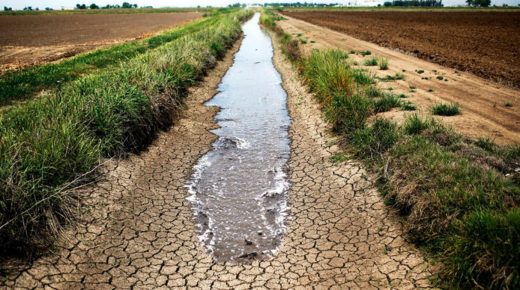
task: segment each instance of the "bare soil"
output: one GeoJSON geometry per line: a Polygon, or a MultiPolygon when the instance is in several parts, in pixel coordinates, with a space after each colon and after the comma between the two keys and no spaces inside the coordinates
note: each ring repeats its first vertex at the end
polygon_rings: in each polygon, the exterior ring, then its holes
{"type": "Polygon", "coordinates": [[[423,59],[463,71],[468,71],[482,77],[520,88],[520,30],[520,12],[404,12],[400,11],[370,12],[349,12],[315,11],[313,12],[284,12],[285,15],[304,20],[308,22],[348,34],[357,38],[375,43],[383,46],[402,50],[415,55],[423,59]]]}
{"type": "Polygon", "coordinates": [[[199,17],[203,14],[196,12],[186,13],[153,13],[131,14],[91,14],[69,15],[33,15],[11,16],[0,16],[0,72],[10,69],[53,61],[104,46],[146,37],[166,29],[183,24],[199,17]]]}
{"type": "Polygon", "coordinates": [[[500,144],[520,144],[520,90],[501,85],[476,76],[470,73],[461,72],[444,66],[420,59],[412,55],[355,38],[343,33],[293,18],[287,16],[288,20],[277,22],[285,31],[301,39],[306,40],[306,44],[302,44],[304,52],[308,53],[314,49],[370,50],[372,55],[364,57],[360,55],[349,55],[351,63],[357,63],[359,67],[370,71],[374,76],[382,78],[389,75],[400,73],[404,75],[404,80],[385,82],[380,81],[378,85],[383,91],[408,95],[407,101],[414,103],[417,107],[417,111],[403,111],[396,109],[380,114],[397,122],[402,122],[408,115],[417,113],[421,115],[431,117],[431,108],[434,103],[456,103],[461,107],[462,115],[447,117],[432,116],[451,126],[458,132],[470,138],[489,138],[500,144]],[[386,57],[389,61],[389,70],[380,70],[376,67],[363,66],[364,58],[375,57],[386,57]],[[442,76],[442,81],[436,78],[442,76]]]}

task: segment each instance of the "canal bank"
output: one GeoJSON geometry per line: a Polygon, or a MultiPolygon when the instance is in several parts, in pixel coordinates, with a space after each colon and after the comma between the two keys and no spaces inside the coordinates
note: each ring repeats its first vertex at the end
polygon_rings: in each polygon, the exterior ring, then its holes
{"type": "Polygon", "coordinates": [[[320,289],[397,289],[430,288],[428,277],[431,273],[431,268],[418,251],[404,241],[400,226],[385,208],[371,180],[360,164],[349,161],[340,165],[331,162],[335,140],[330,137],[316,105],[275,44],[274,62],[283,79],[283,85],[288,95],[288,107],[292,121],[289,131],[291,150],[287,174],[291,186],[287,196],[290,210],[285,234],[279,249],[271,258],[263,261],[253,259],[250,263],[216,262],[206,251],[199,239],[186,185],[192,176],[192,168],[201,157],[212,149],[211,144],[218,138],[208,131],[218,128],[214,120],[217,109],[203,105],[217,92],[221,78],[232,64],[231,54],[211,73],[203,84],[191,92],[187,100],[187,109],[174,127],[162,134],[147,151],[123,161],[110,163],[107,169],[107,179],[83,192],[89,198],[79,228],[71,230],[53,254],[39,259],[19,273],[9,276],[9,288],[27,288],[49,286],[60,289],[119,289],[123,288],[150,289],[248,289],[256,287],[274,289],[310,288],[315,285],[320,289]]]}

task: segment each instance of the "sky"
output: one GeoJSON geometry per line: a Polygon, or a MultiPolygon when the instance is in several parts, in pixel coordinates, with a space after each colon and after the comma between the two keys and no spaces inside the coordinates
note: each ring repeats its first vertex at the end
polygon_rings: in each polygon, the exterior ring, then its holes
{"type": "MultiPolygon", "coordinates": [[[[256,0],[132,0],[59,0],[0,0],[0,10],[4,6],[11,7],[14,9],[22,9],[27,6],[38,7],[42,9],[46,7],[50,7],[56,9],[61,9],[61,7],[72,8],[78,3],[83,3],[88,4],[95,3],[101,6],[108,4],[120,4],[124,1],[137,4],[140,6],[167,7],[187,7],[206,6],[210,5],[215,7],[224,6],[237,2],[244,3],[284,2],[296,2],[298,1],[284,0],[276,0],[272,1],[266,0],[262,1],[256,0]]],[[[306,2],[326,3],[335,2],[345,4],[349,2],[352,3],[356,3],[361,6],[374,6],[385,1],[386,0],[330,0],[326,1],[322,0],[308,0],[306,2]]],[[[492,0],[492,4],[497,5],[507,4],[516,6],[520,4],[520,0],[492,0]]],[[[444,6],[451,6],[464,5],[466,0],[443,0],[444,6]]],[[[301,2],[305,2],[306,0],[298,0],[301,2]]]]}

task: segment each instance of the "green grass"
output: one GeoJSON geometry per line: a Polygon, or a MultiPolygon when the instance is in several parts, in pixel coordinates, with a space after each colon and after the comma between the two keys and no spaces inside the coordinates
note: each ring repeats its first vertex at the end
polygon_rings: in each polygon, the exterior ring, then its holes
{"type": "Polygon", "coordinates": [[[411,102],[407,101],[402,101],[400,107],[402,111],[412,111],[416,110],[416,106],[411,102]]]}
{"type": "Polygon", "coordinates": [[[72,218],[76,195],[65,190],[91,179],[102,157],[117,156],[140,150],[150,143],[157,131],[169,127],[182,104],[188,88],[202,78],[206,71],[210,69],[240,35],[240,20],[250,16],[252,12],[239,12],[219,18],[213,25],[207,25],[199,31],[182,37],[132,59],[112,69],[89,75],[67,84],[57,92],[51,91],[40,97],[19,105],[8,108],[0,115],[0,212],[0,241],[2,245],[0,255],[27,254],[52,242],[61,224],[72,218]]]}
{"type": "Polygon", "coordinates": [[[372,57],[370,58],[369,58],[364,61],[364,65],[367,66],[377,66],[378,64],[378,59],[376,57],[372,57]]]}
{"type": "Polygon", "coordinates": [[[436,104],[432,106],[431,110],[433,115],[448,116],[454,116],[460,114],[460,109],[458,105],[456,104],[448,104],[443,103],[439,104],[436,104]]]}
{"type": "Polygon", "coordinates": [[[367,72],[366,70],[362,69],[352,69],[351,72],[353,76],[356,83],[363,86],[363,85],[367,85],[374,84],[375,82],[374,77],[367,72]]]}
{"type": "Polygon", "coordinates": [[[400,97],[396,95],[392,94],[386,94],[374,102],[374,112],[377,113],[390,111],[393,108],[397,108],[401,106],[402,104],[400,97]]]}
{"type": "Polygon", "coordinates": [[[217,24],[221,17],[225,17],[225,13],[215,13],[215,16],[201,19],[174,29],[143,40],[133,41],[86,53],[55,63],[30,67],[19,70],[11,71],[0,75],[0,106],[10,105],[10,104],[33,97],[37,93],[42,90],[53,89],[64,83],[75,80],[87,74],[94,73],[99,70],[106,69],[133,58],[150,50],[158,47],[174,40],[178,38],[201,30],[210,25],[217,24]]]}
{"type": "Polygon", "coordinates": [[[364,159],[368,160],[381,159],[383,154],[397,142],[398,138],[397,124],[382,118],[377,118],[371,126],[364,126],[359,128],[351,133],[351,136],[347,136],[350,143],[356,151],[357,155],[364,159]]]}
{"type": "Polygon", "coordinates": [[[365,94],[366,96],[372,98],[381,97],[385,94],[382,91],[375,86],[371,85],[372,86],[368,86],[365,90],[365,94]]]}
{"type": "Polygon", "coordinates": [[[425,120],[421,119],[417,114],[413,114],[407,118],[403,126],[403,131],[407,134],[413,135],[414,134],[419,134],[426,129],[430,128],[430,122],[432,122],[433,121],[425,120]]]}
{"type": "Polygon", "coordinates": [[[380,107],[385,107],[386,102],[396,104],[400,98],[383,100],[378,91],[372,84],[359,84],[352,75],[353,71],[338,51],[315,51],[308,56],[302,56],[294,64],[325,112],[325,117],[348,145],[347,150],[364,161],[373,172],[379,174],[378,183],[386,203],[399,211],[407,236],[441,264],[441,286],[447,288],[516,289],[520,287],[519,265],[520,255],[520,188],[518,175],[515,171],[520,160],[520,146],[504,147],[496,145],[489,140],[474,142],[457,134],[436,121],[422,119],[416,115],[410,116],[401,127],[390,121],[378,117],[371,125],[367,121],[374,111],[375,102],[381,101],[380,107]]]}
{"type": "Polygon", "coordinates": [[[387,58],[380,58],[378,61],[378,65],[380,70],[388,70],[389,66],[387,58]]]}
{"type": "Polygon", "coordinates": [[[388,75],[382,78],[378,78],[378,80],[385,82],[387,82],[399,80],[404,80],[405,78],[404,74],[403,74],[399,72],[394,75],[388,75]]]}
{"type": "Polygon", "coordinates": [[[518,224],[509,218],[511,214],[518,211],[519,186],[507,178],[493,170],[485,169],[465,158],[443,149],[443,147],[421,136],[416,136],[403,139],[392,151],[394,173],[390,178],[390,193],[386,198],[394,201],[394,206],[401,211],[405,219],[409,236],[416,242],[427,246],[445,265],[443,271],[446,279],[464,288],[476,282],[488,288],[502,288],[506,286],[514,290],[519,282],[517,258],[519,251],[519,240],[518,224]],[[474,220],[483,214],[495,216],[504,223],[499,227],[487,226],[485,221],[474,220]]]}

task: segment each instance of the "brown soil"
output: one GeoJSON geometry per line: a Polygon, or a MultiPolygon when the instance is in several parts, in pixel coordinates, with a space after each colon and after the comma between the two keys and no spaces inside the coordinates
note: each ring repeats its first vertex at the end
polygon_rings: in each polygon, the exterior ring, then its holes
{"type": "Polygon", "coordinates": [[[357,62],[359,67],[368,70],[376,76],[381,77],[402,73],[406,79],[389,82],[379,82],[378,86],[384,90],[389,89],[398,94],[403,93],[408,96],[407,100],[417,105],[417,111],[404,112],[397,109],[381,114],[401,123],[407,115],[416,113],[427,116],[431,116],[430,109],[433,104],[443,102],[458,103],[462,111],[461,115],[450,117],[434,117],[450,125],[459,132],[471,138],[489,138],[500,144],[520,144],[520,90],[502,86],[469,73],[460,72],[443,66],[419,59],[411,55],[376,45],[327,28],[315,25],[305,21],[288,17],[287,21],[279,21],[278,24],[287,32],[296,36],[301,34],[300,38],[307,40],[307,44],[302,44],[304,51],[308,53],[314,48],[320,49],[367,50],[372,52],[372,56],[350,55],[352,63],[357,62]],[[386,57],[389,61],[389,69],[384,71],[380,70],[376,67],[369,67],[363,66],[364,58],[374,57],[386,57]],[[420,74],[415,70],[425,70],[420,74]],[[436,78],[442,76],[442,81],[436,78]],[[411,93],[411,87],[416,89],[411,93]]]}
{"type": "Polygon", "coordinates": [[[516,87],[520,87],[520,18],[520,12],[396,12],[324,12],[284,12],[285,15],[300,19],[338,31],[346,33],[357,38],[375,43],[383,46],[402,50],[415,55],[423,59],[461,70],[471,72],[479,76],[516,87]]]}
{"type": "Polygon", "coordinates": [[[69,15],[34,15],[12,16],[0,16],[0,72],[10,69],[52,61],[104,46],[144,37],[200,17],[201,13],[193,12],[186,13],[154,13],[132,14],[91,14],[69,15]]]}
{"type": "Polygon", "coordinates": [[[403,239],[402,227],[384,205],[372,179],[358,163],[350,161],[340,164],[331,163],[330,157],[338,148],[321,116],[319,108],[305,89],[291,65],[282,59],[280,50],[276,48],[274,61],[282,76],[288,95],[288,106],[293,122],[290,129],[292,155],[288,164],[291,187],[288,195],[291,208],[287,232],[281,247],[272,259],[264,261],[255,260],[248,264],[214,262],[199,242],[185,185],[198,158],[210,149],[215,136],[208,131],[215,128],[214,116],[217,109],[202,105],[216,92],[220,79],[232,62],[231,54],[216,69],[187,99],[188,110],[172,129],[160,135],[147,152],[132,156],[128,160],[108,162],[106,180],[84,191],[86,203],[79,227],[68,232],[55,253],[38,260],[22,271],[15,269],[4,279],[0,278],[0,287],[15,288],[93,289],[308,289],[314,286],[318,289],[431,289],[429,278],[434,270],[416,249],[403,239]]]}

